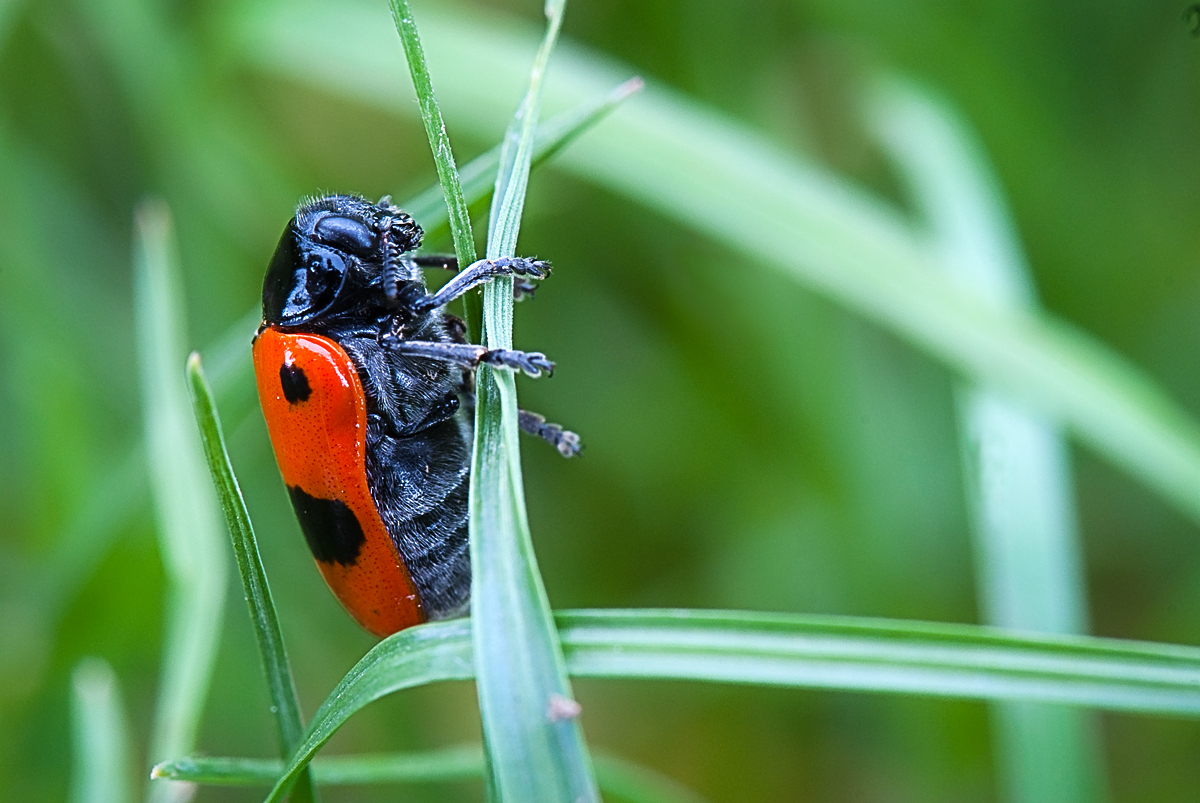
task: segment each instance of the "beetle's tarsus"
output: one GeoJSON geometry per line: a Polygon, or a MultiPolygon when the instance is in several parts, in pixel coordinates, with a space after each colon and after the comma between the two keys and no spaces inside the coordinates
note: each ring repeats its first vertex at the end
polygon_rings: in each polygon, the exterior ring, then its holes
{"type": "Polygon", "coordinates": [[[536,436],[550,443],[563,457],[570,458],[578,455],[583,447],[580,438],[576,433],[564,429],[561,425],[547,422],[544,417],[536,413],[520,410],[518,419],[520,428],[525,433],[536,436]]]}

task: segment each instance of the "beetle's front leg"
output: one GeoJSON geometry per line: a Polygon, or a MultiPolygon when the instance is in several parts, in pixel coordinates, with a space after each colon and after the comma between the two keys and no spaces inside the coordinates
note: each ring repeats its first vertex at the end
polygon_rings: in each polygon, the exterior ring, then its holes
{"type": "MultiPolygon", "coordinates": [[[[490,280],[503,276],[530,277],[541,280],[550,274],[550,263],[538,260],[516,257],[492,260],[480,260],[470,265],[458,274],[435,293],[426,295],[410,303],[410,309],[418,315],[442,306],[490,280]]],[[[522,289],[528,294],[529,288],[523,283],[522,289]]]]}
{"type": "MultiPolygon", "coordinates": [[[[458,272],[458,259],[453,255],[418,255],[410,257],[411,263],[421,268],[431,268],[458,272]]],[[[537,287],[535,283],[519,276],[514,279],[513,292],[514,301],[519,301],[525,298],[533,298],[537,287]]],[[[546,265],[547,273],[550,266],[546,265]]]]}

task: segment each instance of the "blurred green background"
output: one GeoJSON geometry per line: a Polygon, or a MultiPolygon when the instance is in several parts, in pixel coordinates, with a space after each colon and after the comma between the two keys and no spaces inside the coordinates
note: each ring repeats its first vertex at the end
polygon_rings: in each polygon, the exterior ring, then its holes
{"type": "MultiPolygon", "coordinates": [[[[0,6],[0,761],[0,801],[64,800],[69,785],[69,673],[82,656],[100,655],[115,667],[140,752],[151,723],[161,650],[164,590],[145,481],[130,287],[132,209],[147,194],[162,196],[176,213],[192,347],[211,347],[256,303],[264,266],[298,198],[323,190],[409,198],[435,180],[420,122],[255,66],[241,32],[257,1],[9,0],[0,6]]],[[[950,372],[871,323],[638,205],[550,166],[532,178],[520,251],[554,260],[556,270],[535,301],[517,307],[516,346],[547,351],[560,365],[552,380],[519,382],[523,405],[581,432],[588,451],[570,464],[533,442],[524,444],[526,493],[541,566],[554,607],[691,606],[979,622],[950,372]]],[[[1005,190],[1043,305],[1133,361],[1200,417],[1200,41],[1190,36],[1182,2],[1054,2],[583,0],[567,7],[565,39],[621,61],[653,84],[674,89],[903,206],[901,186],[859,120],[864,80],[882,70],[908,75],[940,93],[973,125],[1005,190]]],[[[1001,799],[986,705],[910,698],[685,684],[591,681],[577,683],[589,742],[673,776],[713,801],[948,801],[1001,799]]],[[[1093,633],[1107,636],[1200,644],[1200,545],[1195,526],[1108,463],[1072,450],[1093,633]]],[[[250,385],[244,381],[220,398],[233,458],[253,515],[307,715],[373,642],[338,608],[313,566],[287,503],[250,385]]],[[[1103,715],[1103,743],[1112,800],[1184,800],[1200,789],[1200,726],[1189,720],[1103,715]]],[[[234,580],[199,749],[215,755],[272,755],[272,727],[251,630],[234,580]]],[[[367,708],[333,739],[330,752],[427,748],[479,738],[473,687],[461,683],[406,692],[367,708]]],[[[330,790],[328,800],[480,800],[482,785],[470,784],[330,790]]],[[[541,8],[523,0],[449,6],[450,17],[537,29],[541,8]]],[[[495,143],[456,129],[447,116],[460,164],[495,143]]],[[[260,791],[203,788],[199,800],[258,800],[260,791]]]]}

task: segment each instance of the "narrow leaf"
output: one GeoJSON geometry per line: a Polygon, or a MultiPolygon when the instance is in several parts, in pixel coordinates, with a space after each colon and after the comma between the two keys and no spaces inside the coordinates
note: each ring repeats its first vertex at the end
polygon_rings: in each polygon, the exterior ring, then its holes
{"type": "MultiPolygon", "coordinates": [[[[857,618],[735,612],[649,609],[564,611],[555,616],[569,673],[583,677],[693,680],[743,684],[882,692],[986,700],[1028,700],[1134,712],[1200,717],[1200,648],[1074,636],[1020,635],[976,626],[857,618]]],[[[279,793],[352,714],[388,693],[440,681],[470,679],[474,674],[470,621],[456,620],[412,627],[380,642],[344,677],[315,714],[302,743],[268,800],[277,800],[279,793]]]]}
{"type": "Polygon", "coordinates": [[[128,803],[132,800],[129,785],[129,749],[128,730],[124,715],[116,676],[109,665],[101,659],[91,658],[79,662],[72,675],[72,716],[74,751],[71,803],[128,803]]]}
{"type": "MultiPolygon", "coordinates": [[[[316,759],[310,766],[317,781],[323,786],[437,782],[479,779],[483,770],[482,750],[475,744],[429,751],[398,754],[335,756],[316,759]]],[[[274,784],[283,769],[283,762],[272,759],[217,757],[191,757],[159,764],[153,771],[155,776],[204,784],[248,786],[274,784]]]]}
{"type": "MultiPolygon", "coordinates": [[[[525,505],[520,460],[515,379],[511,372],[479,369],[469,519],[472,568],[472,616],[477,688],[487,754],[489,790],[497,801],[564,802],[600,800],[548,601],[533,551],[525,505]]],[[[532,158],[543,76],[560,27],[563,2],[547,3],[548,29],[533,64],[528,90],[509,128],[501,150],[489,225],[487,257],[494,259],[514,256],[532,158]]],[[[492,349],[512,349],[512,278],[500,278],[485,286],[483,303],[484,343],[492,349]]]]}
{"type": "MultiPolygon", "coordinates": [[[[476,744],[427,751],[391,754],[334,756],[317,759],[310,764],[314,775],[323,786],[442,782],[479,779],[485,770],[482,749],[476,744]]],[[[602,790],[613,797],[632,803],[701,803],[701,798],[679,783],[653,770],[616,756],[599,754],[595,758],[597,778],[602,790]]],[[[154,768],[153,776],[210,785],[253,786],[273,784],[284,767],[279,760],[224,757],[190,757],[160,764],[154,768]]]]}
{"type": "MultiPolygon", "coordinates": [[[[185,359],[183,312],[169,211],[161,203],[147,202],[139,208],[136,219],[134,295],[147,453],[160,549],[167,581],[167,617],[162,674],[150,752],[153,761],[187,754],[192,750],[215,659],[225,591],[226,569],[217,505],[205,468],[201,445],[190,412],[182,368],[185,359]]],[[[156,799],[169,799],[188,790],[155,784],[150,791],[156,799]]]]}
{"type": "MultiPolygon", "coordinates": [[[[1079,634],[1086,631],[1086,600],[1067,446],[1058,426],[1006,395],[987,388],[962,385],[956,395],[965,479],[972,515],[981,614],[988,624],[1019,630],[1079,634]]],[[[1000,188],[976,138],[952,110],[917,87],[890,80],[880,84],[869,107],[875,130],[909,186],[949,275],[988,303],[1020,310],[1036,310],[1036,294],[1000,188]]],[[[1097,723],[1090,712],[1024,703],[997,704],[992,720],[1002,784],[1011,803],[1098,801],[1107,798],[1097,723]]]]}
{"type": "MultiPolygon", "coordinates": [[[[413,86],[415,90],[443,193],[458,264],[464,268],[475,261],[476,253],[471,227],[469,209],[464,196],[445,124],[435,96],[422,45],[412,13],[407,0],[390,0],[393,21],[402,42],[413,86]]],[[[465,319],[470,337],[478,333],[478,304],[473,294],[465,299],[466,311],[465,319]]]]}
{"type": "MultiPolygon", "coordinates": [[[[188,360],[187,371],[194,409],[207,461],[227,523],[271,701],[281,756],[287,757],[296,748],[303,732],[303,724],[291,669],[272,597],[250,519],[226,449],[222,429],[211,390],[204,375],[199,355],[194,352],[188,360]]],[[[291,793],[294,803],[313,800],[312,780],[304,773],[291,793]]]]}

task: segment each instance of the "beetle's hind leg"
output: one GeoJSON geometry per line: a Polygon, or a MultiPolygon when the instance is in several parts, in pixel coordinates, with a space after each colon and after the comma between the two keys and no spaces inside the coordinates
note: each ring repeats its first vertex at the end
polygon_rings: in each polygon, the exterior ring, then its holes
{"type": "MultiPolygon", "coordinates": [[[[545,418],[539,414],[523,410],[518,410],[518,421],[520,429],[523,433],[537,437],[552,445],[563,457],[569,458],[579,455],[583,446],[579,435],[555,423],[547,422],[545,418]]],[[[464,372],[463,381],[459,389],[462,408],[469,412],[473,411],[476,403],[474,390],[473,375],[469,372],[464,372]]]]}
{"type": "Polygon", "coordinates": [[[518,410],[518,420],[521,431],[538,437],[550,443],[564,457],[570,458],[578,455],[583,447],[580,438],[576,433],[565,429],[560,425],[548,422],[541,415],[523,410],[518,410]]]}

